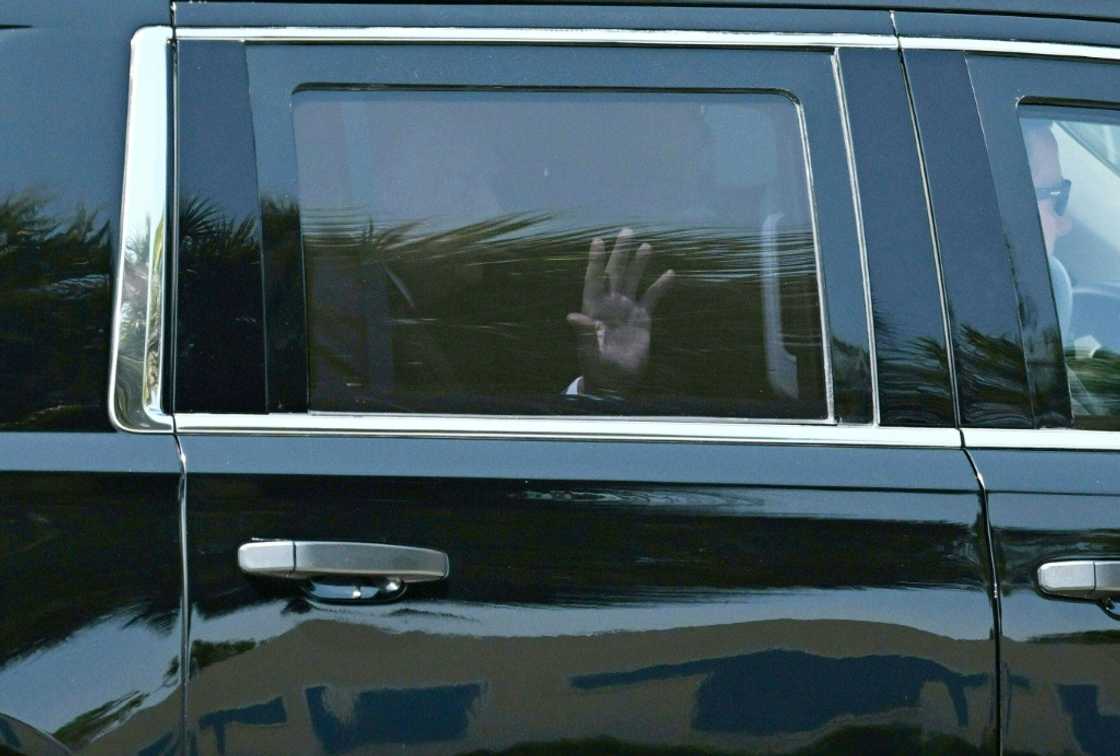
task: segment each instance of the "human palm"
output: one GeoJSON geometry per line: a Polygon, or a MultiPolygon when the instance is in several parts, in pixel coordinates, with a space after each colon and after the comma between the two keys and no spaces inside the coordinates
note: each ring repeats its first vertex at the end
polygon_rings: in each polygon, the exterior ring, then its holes
{"type": "Polygon", "coordinates": [[[603,240],[597,237],[591,244],[583,291],[582,312],[567,315],[567,321],[576,331],[578,356],[583,376],[582,393],[623,393],[637,383],[645,369],[649,354],[652,315],[657,303],[671,285],[674,277],[673,271],[666,271],[639,297],[636,293],[653,248],[645,242],[633,252],[633,231],[625,227],[620,231],[608,258],[603,240]]]}

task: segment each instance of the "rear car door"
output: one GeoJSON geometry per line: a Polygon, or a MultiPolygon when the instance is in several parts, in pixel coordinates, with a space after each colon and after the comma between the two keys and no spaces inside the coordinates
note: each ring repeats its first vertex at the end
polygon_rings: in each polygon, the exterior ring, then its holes
{"type": "Polygon", "coordinates": [[[1111,602],[1117,590],[1113,576],[1120,553],[1120,457],[1117,453],[1120,310],[1120,235],[1116,223],[1120,168],[1115,149],[1120,140],[1120,51],[1092,44],[1115,32],[1114,25],[1041,23],[1000,29],[1020,40],[949,40],[918,35],[941,26],[902,16],[900,25],[927,161],[931,168],[931,189],[940,234],[957,246],[943,251],[961,382],[965,443],[985,484],[1001,603],[1002,714],[1005,748],[1016,753],[1114,753],[1120,730],[1115,712],[1120,699],[1116,678],[1117,617],[1111,602]],[[969,301],[970,286],[997,293],[983,302],[969,301]],[[1023,42],[1033,36],[1059,40],[1064,33],[1070,44],[1023,42]],[[971,243],[956,243],[969,228],[971,243]],[[951,148],[959,158],[942,159],[951,148]]]}
{"type": "MultiPolygon", "coordinates": [[[[127,246],[133,256],[144,254],[131,229],[119,225],[129,66],[129,41],[137,27],[169,22],[168,6],[163,0],[136,0],[104,8],[77,2],[6,2],[0,9],[0,144],[0,440],[0,754],[167,753],[181,747],[182,553],[180,538],[181,468],[167,413],[161,435],[143,436],[114,431],[108,388],[113,318],[114,262],[127,246]]],[[[168,71],[170,48],[164,43],[144,65],[168,71]]]]}
{"type": "Polygon", "coordinates": [[[954,422],[932,245],[896,44],[883,15],[837,17],[867,33],[845,39],[788,26],[798,15],[720,15],[725,33],[712,34],[712,15],[600,10],[494,29],[466,11],[402,25],[396,11],[356,10],[341,27],[229,28],[204,24],[205,7],[177,28],[178,235],[174,357],[175,421],[186,462],[190,619],[187,735],[197,752],[581,751],[873,749],[898,753],[995,747],[995,653],[986,542],[977,485],[954,422]],[[604,301],[639,300],[649,322],[627,311],[641,349],[634,371],[603,362],[618,334],[604,301]],[[423,583],[402,546],[437,551],[423,583]],[[917,240],[899,252],[888,218],[915,230],[917,240]],[[391,561],[378,571],[364,561],[376,552],[391,561]],[[881,178],[899,169],[895,191],[881,178]],[[907,277],[909,297],[890,284],[907,277]]]}

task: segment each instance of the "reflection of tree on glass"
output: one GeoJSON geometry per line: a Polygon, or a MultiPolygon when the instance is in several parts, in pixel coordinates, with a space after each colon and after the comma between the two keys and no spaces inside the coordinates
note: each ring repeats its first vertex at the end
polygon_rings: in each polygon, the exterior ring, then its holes
{"type": "Polygon", "coordinates": [[[105,406],[109,341],[111,226],[101,213],[80,207],[60,212],[53,198],[30,192],[18,192],[0,198],[0,388],[0,427],[28,429],[105,430],[108,424],[105,406]],[[26,311],[35,311],[35,319],[22,316],[26,311]]]}
{"type": "Polygon", "coordinates": [[[489,414],[615,414],[825,419],[829,408],[816,255],[802,129],[796,100],[775,92],[305,88],[294,94],[292,108],[306,290],[310,407],[329,411],[462,412],[489,414]]]}
{"type": "Polygon", "coordinates": [[[304,213],[302,222],[307,275],[311,402],[314,408],[328,410],[578,414],[611,413],[751,417],[826,417],[815,252],[809,230],[793,228],[766,236],[735,229],[649,227],[622,232],[604,227],[561,227],[554,216],[509,216],[429,234],[415,224],[380,227],[360,217],[304,213]],[[796,360],[791,393],[778,393],[767,369],[769,342],[774,340],[796,360]],[[563,391],[579,375],[586,384],[563,391]],[[765,303],[767,286],[778,294],[765,303]]]}

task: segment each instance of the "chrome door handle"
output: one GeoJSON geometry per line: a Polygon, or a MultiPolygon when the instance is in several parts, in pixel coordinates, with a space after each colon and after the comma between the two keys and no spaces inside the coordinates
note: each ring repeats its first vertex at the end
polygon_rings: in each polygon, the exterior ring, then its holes
{"type": "Polygon", "coordinates": [[[238,548],[238,563],[241,570],[247,574],[276,578],[300,580],[315,579],[393,579],[403,584],[439,581],[449,576],[449,558],[444,552],[430,549],[385,544],[367,543],[270,540],[245,543],[238,548]]]}
{"type": "Polygon", "coordinates": [[[1120,560],[1071,560],[1049,562],[1040,566],[1037,573],[1039,586],[1043,592],[1051,595],[1094,600],[1112,597],[1120,594],[1120,560]]]}

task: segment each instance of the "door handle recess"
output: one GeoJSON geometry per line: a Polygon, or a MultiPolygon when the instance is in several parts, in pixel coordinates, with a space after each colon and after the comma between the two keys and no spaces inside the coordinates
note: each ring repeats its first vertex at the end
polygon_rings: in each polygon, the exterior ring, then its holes
{"type": "Polygon", "coordinates": [[[241,570],[247,574],[266,577],[297,580],[319,579],[392,579],[404,584],[438,581],[449,576],[449,558],[444,552],[423,548],[371,543],[271,540],[245,543],[238,548],[238,563],[241,570]]]}
{"type": "Polygon", "coordinates": [[[1044,593],[1057,596],[1094,600],[1109,598],[1120,594],[1120,560],[1071,560],[1049,562],[1040,566],[1037,573],[1039,586],[1044,593]]]}

